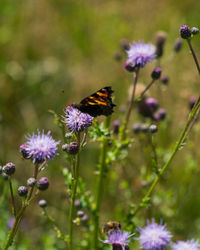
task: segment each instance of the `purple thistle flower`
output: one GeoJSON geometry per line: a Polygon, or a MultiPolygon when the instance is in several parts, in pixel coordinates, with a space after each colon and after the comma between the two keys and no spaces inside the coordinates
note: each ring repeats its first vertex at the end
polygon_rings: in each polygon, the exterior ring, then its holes
{"type": "Polygon", "coordinates": [[[193,238],[192,240],[184,241],[178,241],[177,243],[173,244],[172,250],[198,250],[200,249],[200,245],[198,241],[195,241],[193,238]]]}
{"type": "Polygon", "coordinates": [[[150,43],[146,44],[142,42],[135,43],[135,41],[131,46],[130,44],[130,49],[126,51],[128,55],[128,62],[130,66],[135,67],[135,66],[144,67],[147,63],[152,61],[156,56],[155,51],[156,53],[156,49],[154,45],[150,43]]]}
{"type": "Polygon", "coordinates": [[[43,130],[41,134],[39,130],[38,131],[38,135],[35,135],[33,132],[33,135],[28,135],[26,145],[26,152],[28,155],[28,157],[33,159],[33,163],[41,163],[45,161],[46,160],[52,160],[56,154],[57,149],[57,145],[61,142],[60,141],[56,142],[52,137],[50,134],[51,133],[50,131],[46,134],[45,135],[43,130]]]}
{"type": "Polygon", "coordinates": [[[102,242],[115,246],[115,245],[120,246],[121,246],[122,249],[125,250],[126,245],[127,247],[128,240],[130,237],[134,235],[135,234],[130,234],[127,232],[123,232],[119,230],[115,231],[111,231],[108,236],[106,240],[102,240],[102,242]]]}
{"type": "Polygon", "coordinates": [[[84,113],[80,111],[76,108],[75,108],[71,105],[66,108],[65,113],[64,121],[68,127],[70,131],[75,132],[82,131],[86,128],[91,126],[92,124],[93,117],[86,113],[84,113]]]}
{"type": "Polygon", "coordinates": [[[139,228],[140,234],[140,235],[139,239],[141,247],[145,249],[146,250],[161,250],[168,245],[172,236],[170,232],[166,230],[166,225],[158,224],[153,220],[152,219],[152,223],[147,222],[147,226],[143,228],[139,228]]]}

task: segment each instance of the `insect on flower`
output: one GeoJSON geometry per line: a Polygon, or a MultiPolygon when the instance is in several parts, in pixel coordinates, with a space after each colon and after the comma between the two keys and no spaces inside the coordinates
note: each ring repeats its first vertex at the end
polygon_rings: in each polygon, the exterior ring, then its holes
{"type": "Polygon", "coordinates": [[[104,233],[107,233],[111,231],[117,231],[121,229],[121,224],[119,222],[115,221],[110,221],[105,224],[104,225],[102,229],[103,234],[104,233]]]}
{"type": "Polygon", "coordinates": [[[86,113],[94,117],[102,115],[107,116],[112,114],[113,112],[113,107],[117,106],[112,102],[112,97],[111,97],[113,92],[112,88],[109,86],[107,86],[97,91],[91,95],[85,98],[78,104],[72,104],[73,107],[78,109],[79,110],[84,113],[86,113]]]}

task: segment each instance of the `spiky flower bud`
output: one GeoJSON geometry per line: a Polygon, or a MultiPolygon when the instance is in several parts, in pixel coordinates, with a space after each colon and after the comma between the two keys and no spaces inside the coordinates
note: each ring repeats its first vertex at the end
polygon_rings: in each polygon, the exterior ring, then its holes
{"type": "Polygon", "coordinates": [[[28,191],[27,187],[25,186],[20,186],[18,189],[18,195],[22,197],[27,195],[28,191]]]}
{"type": "Polygon", "coordinates": [[[133,124],[132,129],[132,131],[136,134],[138,134],[141,130],[141,128],[139,124],[133,124]]]}
{"type": "Polygon", "coordinates": [[[2,176],[4,180],[8,180],[9,177],[6,173],[2,172],[2,176]]]}
{"type": "Polygon", "coordinates": [[[192,27],[191,30],[192,34],[195,35],[199,33],[199,29],[196,27],[192,27]]]}
{"type": "Polygon", "coordinates": [[[41,208],[45,208],[47,205],[47,201],[43,199],[44,200],[39,200],[38,204],[41,208]]]}
{"type": "Polygon", "coordinates": [[[162,79],[160,79],[163,84],[167,85],[169,81],[169,80],[168,76],[165,76],[165,75],[160,78],[162,79]]]}
{"type": "Polygon", "coordinates": [[[125,51],[130,49],[130,47],[129,43],[127,39],[121,39],[120,44],[123,50],[125,50],[125,51]]]}
{"type": "Polygon", "coordinates": [[[154,124],[153,124],[149,126],[149,132],[152,133],[156,133],[158,131],[158,127],[154,124]]]}
{"type": "Polygon", "coordinates": [[[80,218],[82,218],[85,214],[83,210],[78,210],[77,212],[77,216],[80,218]]]}
{"type": "Polygon", "coordinates": [[[119,120],[115,120],[113,123],[113,132],[114,134],[118,134],[119,133],[120,121],[119,120]]]}
{"type": "Polygon", "coordinates": [[[175,41],[174,46],[174,50],[176,53],[180,51],[182,47],[182,40],[179,38],[178,37],[175,41]]]}
{"type": "Polygon", "coordinates": [[[190,28],[186,25],[181,25],[180,28],[180,36],[184,39],[189,39],[190,38],[192,33],[191,32],[190,28]]]}
{"type": "Polygon", "coordinates": [[[141,132],[146,133],[148,130],[148,126],[144,123],[145,124],[141,124],[140,128],[141,132]]]}
{"type": "Polygon", "coordinates": [[[69,132],[65,134],[65,138],[70,139],[72,138],[72,133],[69,132]]]}
{"type": "Polygon", "coordinates": [[[156,80],[160,78],[161,74],[162,71],[160,67],[156,67],[153,71],[151,75],[152,79],[156,80]]]}
{"type": "Polygon", "coordinates": [[[42,191],[46,190],[49,186],[49,181],[47,177],[43,177],[38,180],[37,185],[38,189],[42,191]]]}
{"type": "Polygon", "coordinates": [[[27,184],[29,187],[33,187],[36,183],[36,179],[32,177],[27,180],[27,184]]]}
{"type": "Polygon", "coordinates": [[[15,173],[15,164],[14,164],[11,162],[8,163],[4,166],[2,170],[3,170],[3,172],[10,176],[11,175],[15,173]]]}
{"type": "Polygon", "coordinates": [[[71,143],[67,145],[67,152],[72,155],[73,155],[77,154],[79,150],[79,146],[77,142],[71,142],[71,143]]]}
{"type": "Polygon", "coordinates": [[[26,149],[27,149],[27,144],[25,143],[20,145],[20,150],[19,150],[21,154],[24,159],[29,159],[30,157],[30,156],[26,149]]]}
{"type": "Polygon", "coordinates": [[[130,62],[129,64],[128,60],[126,63],[125,61],[124,67],[127,71],[132,72],[134,72],[135,71],[137,66],[132,66],[130,62]]]}
{"type": "Polygon", "coordinates": [[[77,208],[81,208],[82,206],[81,201],[77,199],[77,200],[74,201],[74,206],[77,208]]]}

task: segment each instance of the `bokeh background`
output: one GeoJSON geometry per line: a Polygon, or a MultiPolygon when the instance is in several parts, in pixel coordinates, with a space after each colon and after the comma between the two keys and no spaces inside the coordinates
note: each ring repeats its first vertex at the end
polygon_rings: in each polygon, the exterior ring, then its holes
{"type": "MultiPolygon", "coordinates": [[[[44,129],[47,133],[50,129],[55,140],[62,140],[62,133],[54,122],[54,118],[48,110],[53,110],[61,116],[66,105],[77,103],[83,98],[104,86],[111,85],[114,90],[114,102],[118,105],[112,119],[118,119],[122,121],[124,116],[119,110],[121,105],[126,105],[129,87],[132,82],[132,75],[123,68],[126,56],[121,47],[120,43],[122,39],[126,39],[130,42],[134,41],[155,42],[155,33],[160,30],[166,32],[168,36],[161,65],[165,63],[172,54],[174,41],[179,35],[179,26],[185,24],[198,27],[200,22],[200,2],[195,0],[185,0],[179,1],[165,0],[161,1],[151,0],[109,0],[86,0],[82,1],[74,0],[21,0],[17,1],[7,0],[1,0],[0,5],[0,138],[0,165],[10,161],[15,163],[17,167],[16,176],[16,189],[18,184],[26,184],[26,179],[32,174],[33,168],[30,163],[22,160],[19,151],[19,145],[26,140],[25,135],[44,129]],[[122,60],[116,60],[116,55],[120,55],[122,60]]],[[[147,218],[155,217],[159,222],[162,217],[174,235],[174,239],[199,238],[200,223],[199,150],[199,124],[196,124],[185,149],[179,152],[162,182],[162,188],[158,189],[153,201],[153,207],[140,214],[138,221],[142,227],[145,223],[147,218]]],[[[150,94],[159,100],[161,106],[167,110],[167,120],[161,124],[157,138],[158,150],[162,163],[168,155],[180,132],[185,123],[188,113],[188,98],[199,93],[199,78],[191,55],[184,41],[183,48],[163,70],[170,79],[169,85],[160,88],[158,84],[152,88],[150,94]]],[[[144,157],[138,143],[138,139],[131,135],[134,139],[130,152],[131,157],[125,162],[126,166],[123,171],[117,166],[111,170],[110,179],[114,180],[115,185],[111,185],[108,178],[105,185],[106,190],[101,217],[101,223],[111,219],[123,220],[123,209],[129,206],[129,202],[138,202],[141,195],[141,184],[142,180],[138,177],[144,163],[144,157]]],[[[14,249],[65,249],[62,241],[57,240],[54,231],[41,215],[41,210],[35,204],[34,209],[28,209],[14,249]]],[[[60,156],[54,161],[50,163],[44,174],[50,178],[51,185],[49,190],[41,197],[47,199],[50,206],[49,210],[63,230],[67,231],[67,217],[69,204],[66,197],[66,187],[59,169],[66,164],[63,154],[60,149],[60,156]]],[[[89,143],[82,157],[81,175],[86,183],[88,189],[93,189],[95,185],[94,173],[98,162],[99,149],[95,143],[89,143]]],[[[0,240],[5,238],[10,211],[7,183],[1,179],[0,184],[1,203],[0,240]]],[[[154,64],[149,64],[142,72],[139,82],[148,84],[154,64]]],[[[197,35],[192,41],[198,56],[200,49],[200,39],[197,35]]],[[[135,109],[132,118],[132,122],[137,122],[139,118],[135,109]]]]}

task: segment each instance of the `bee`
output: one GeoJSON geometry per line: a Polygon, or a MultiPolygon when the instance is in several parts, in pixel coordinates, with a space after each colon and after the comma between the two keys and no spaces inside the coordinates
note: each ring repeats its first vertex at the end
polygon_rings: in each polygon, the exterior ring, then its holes
{"type": "Polygon", "coordinates": [[[110,221],[105,224],[104,225],[102,229],[103,234],[104,233],[107,233],[111,231],[117,231],[121,229],[121,224],[119,222],[115,221],[110,221]]]}

